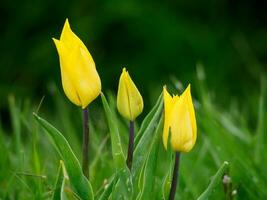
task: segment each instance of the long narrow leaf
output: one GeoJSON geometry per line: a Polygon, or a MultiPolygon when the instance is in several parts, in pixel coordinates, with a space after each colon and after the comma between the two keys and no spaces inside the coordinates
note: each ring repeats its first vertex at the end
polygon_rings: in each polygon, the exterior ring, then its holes
{"type": "Polygon", "coordinates": [[[116,184],[114,184],[112,192],[112,196],[111,199],[114,200],[131,200],[133,196],[133,189],[132,176],[127,166],[123,169],[120,169],[117,173],[118,180],[117,180],[116,184]]]}
{"type": "Polygon", "coordinates": [[[172,178],[173,172],[174,161],[173,156],[174,153],[172,148],[171,145],[171,137],[168,137],[168,142],[166,154],[167,159],[165,160],[166,164],[168,164],[168,168],[166,170],[166,174],[165,172],[164,178],[161,185],[161,194],[158,196],[161,196],[161,200],[167,200],[169,197],[169,193],[170,191],[172,178]]]}
{"type": "Polygon", "coordinates": [[[117,125],[114,120],[113,114],[111,111],[107,101],[103,93],[101,93],[101,97],[105,112],[109,128],[110,131],[112,148],[112,153],[116,168],[118,169],[122,169],[126,167],[125,157],[123,153],[119,131],[117,125]]]}
{"type": "Polygon", "coordinates": [[[97,199],[100,200],[107,200],[110,195],[111,195],[113,186],[115,185],[113,184],[117,181],[117,177],[112,177],[112,178],[107,185],[105,185],[101,194],[99,198],[97,199]]]}
{"type": "Polygon", "coordinates": [[[137,145],[139,143],[140,139],[148,126],[151,121],[151,120],[157,111],[159,106],[161,105],[162,99],[162,93],[158,98],[156,103],[152,109],[147,115],[144,119],[139,130],[135,136],[135,144],[137,145]]]}
{"type": "Polygon", "coordinates": [[[141,136],[140,140],[139,141],[136,145],[134,152],[134,156],[133,165],[132,169],[133,177],[137,177],[136,174],[138,174],[140,171],[145,161],[148,154],[148,152],[144,150],[149,149],[149,147],[153,139],[156,127],[157,127],[160,117],[162,113],[163,104],[162,99],[162,94],[159,98],[159,104],[158,108],[157,105],[155,106],[157,109],[153,116],[149,116],[149,120],[146,123],[146,127],[140,129],[142,130],[141,136]]]}
{"type": "Polygon", "coordinates": [[[65,181],[67,179],[67,175],[65,169],[64,162],[62,161],[60,161],[60,163],[57,176],[54,188],[52,198],[50,199],[55,200],[63,200],[65,199],[64,195],[64,191],[65,181]]]}
{"type": "Polygon", "coordinates": [[[69,144],[65,138],[58,130],[45,120],[40,117],[36,114],[34,114],[34,116],[37,121],[46,131],[51,138],[54,144],[65,164],[68,175],[69,175],[70,183],[74,191],[79,197],[80,198],[84,200],[94,200],[93,191],[90,183],[84,175],[83,175],[81,167],[79,162],[72,150],[69,144]]]}
{"type": "Polygon", "coordinates": [[[215,191],[216,187],[220,182],[221,184],[223,174],[225,173],[228,168],[229,164],[229,163],[225,161],[221,166],[214,176],[212,178],[210,183],[204,192],[199,196],[197,200],[208,200],[213,192],[215,191]]]}
{"type": "Polygon", "coordinates": [[[141,176],[140,175],[139,185],[140,189],[139,194],[137,198],[139,200],[154,199],[152,195],[156,195],[153,192],[153,188],[155,183],[155,179],[156,173],[155,175],[157,165],[158,155],[159,146],[161,141],[161,135],[163,126],[162,119],[162,117],[157,128],[155,137],[153,141],[152,140],[152,145],[147,159],[145,165],[144,170],[141,176]]]}

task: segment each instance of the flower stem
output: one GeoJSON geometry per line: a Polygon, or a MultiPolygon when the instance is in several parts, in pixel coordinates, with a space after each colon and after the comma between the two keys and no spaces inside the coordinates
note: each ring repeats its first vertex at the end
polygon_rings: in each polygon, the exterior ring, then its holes
{"type": "Polygon", "coordinates": [[[128,148],[127,163],[128,168],[131,170],[132,164],[133,155],[134,147],[134,121],[130,121],[129,128],[129,139],[128,148]]]}
{"type": "Polygon", "coordinates": [[[176,189],[178,180],[179,170],[179,169],[180,153],[178,152],[176,152],[175,157],[175,162],[174,166],[173,175],[171,186],[169,198],[169,200],[174,200],[175,196],[176,189]]]}
{"type": "Polygon", "coordinates": [[[88,179],[89,177],[89,111],[87,106],[84,110],[83,108],[83,138],[82,151],[83,155],[82,168],[84,174],[88,179]]]}

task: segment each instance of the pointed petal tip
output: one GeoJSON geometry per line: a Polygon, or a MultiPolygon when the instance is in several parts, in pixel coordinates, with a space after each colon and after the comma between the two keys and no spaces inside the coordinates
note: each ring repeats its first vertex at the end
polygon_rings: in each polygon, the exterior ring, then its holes
{"type": "Polygon", "coordinates": [[[187,91],[187,88],[190,92],[191,88],[191,84],[189,83],[186,89],[187,91]]]}
{"type": "Polygon", "coordinates": [[[123,67],[122,73],[124,74],[128,74],[128,72],[126,68],[127,67],[123,67]]]}
{"type": "Polygon", "coordinates": [[[186,96],[191,95],[191,85],[190,82],[184,91],[181,95],[182,96],[186,96]]]}
{"type": "Polygon", "coordinates": [[[165,84],[163,87],[163,92],[167,92],[168,94],[167,86],[165,84]]]}
{"type": "Polygon", "coordinates": [[[58,49],[58,51],[61,46],[60,40],[56,39],[57,38],[52,38],[53,41],[57,49],[58,49]]]}
{"type": "Polygon", "coordinates": [[[64,25],[64,27],[69,27],[70,29],[70,26],[68,18],[66,18],[64,25]]]}
{"type": "Polygon", "coordinates": [[[61,33],[60,40],[63,41],[64,41],[68,34],[69,35],[72,31],[67,17],[66,19],[61,33]]]}
{"type": "Polygon", "coordinates": [[[60,42],[61,41],[55,38],[52,38],[53,42],[56,43],[60,42]]]}
{"type": "Polygon", "coordinates": [[[171,96],[169,97],[173,96],[168,92],[166,85],[163,86],[163,91],[164,95],[171,96]]]}

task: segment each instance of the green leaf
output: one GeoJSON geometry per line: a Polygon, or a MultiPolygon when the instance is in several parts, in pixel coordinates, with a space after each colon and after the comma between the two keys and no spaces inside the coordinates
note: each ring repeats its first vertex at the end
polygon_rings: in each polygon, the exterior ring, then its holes
{"type": "Polygon", "coordinates": [[[153,140],[153,137],[155,137],[154,133],[159,121],[162,111],[163,105],[162,96],[161,94],[157,103],[152,110],[148,115],[144,121],[142,126],[141,127],[138,135],[142,135],[140,136],[140,140],[137,140],[137,143],[134,151],[133,164],[132,171],[133,177],[137,177],[137,174],[140,173],[140,172],[149,152],[145,150],[149,148],[153,140]],[[153,111],[156,110],[155,112],[153,111]]]}
{"type": "Polygon", "coordinates": [[[167,149],[166,153],[167,159],[166,161],[165,161],[168,167],[166,170],[166,173],[162,182],[161,187],[161,195],[160,195],[162,200],[168,200],[170,191],[172,178],[173,172],[174,161],[173,156],[173,151],[171,143],[171,138],[169,133],[167,149]]]}
{"type": "Polygon", "coordinates": [[[94,200],[93,191],[90,183],[84,175],[83,175],[81,167],[79,162],[72,150],[69,144],[65,138],[58,130],[45,120],[40,117],[36,114],[34,112],[34,116],[37,121],[46,131],[51,138],[57,150],[64,162],[67,172],[69,176],[71,186],[74,191],[79,197],[80,198],[84,200],[94,200]]]}
{"type": "Polygon", "coordinates": [[[161,105],[162,101],[162,93],[158,98],[158,99],[155,105],[152,109],[147,115],[144,119],[139,130],[135,136],[135,144],[138,144],[142,135],[145,131],[151,121],[151,120],[157,111],[159,106],[161,105]]]}
{"type": "Polygon", "coordinates": [[[161,195],[163,200],[167,200],[169,197],[170,190],[171,186],[172,170],[172,168],[170,167],[167,172],[167,173],[164,178],[163,181],[161,195]]]}
{"type": "Polygon", "coordinates": [[[65,199],[64,192],[65,181],[67,178],[66,170],[65,169],[64,163],[61,159],[60,162],[60,163],[55,184],[52,196],[52,198],[50,199],[55,200],[61,200],[65,199]]]}
{"type": "Polygon", "coordinates": [[[114,184],[117,180],[117,177],[112,177],[108,184],[104,186],[102,193],[98,199],[99,200],[107,200],[110,195],[111,195],[114,184]]]}
{"type": "Polygon", "coordinates": [[[113,113],[111,111],[107,101],[103,93],[101,93],[101,97],[105,112],[108,123],[109,128],[111,137],[112,151],[112,153],[116,168],[119,169],[124,169],[126,166],[125,157],[123,153],[119,131],[117,126],[116,121],[114,121],[115,118],[113,113]]]}
{"type": "Polygon", "coordinates": [[[197,200],[208,200],[211,195],[215,190],[217,185],[221,183],[222,181],[222,177],[223,175],[227,170],[229,166],[229,163],[225,161],[221,166],[214,176],[212,177],[211,181],[205,191],[199,196],[197,200]]]}
{"type": "Polygon", "coordinates": [[[132,176],[126,164],[124,155],[122,149],[121,141],[117,124],[116,123],[114,115],[111,110],[105,97],[103,93],[102,92],[101,97],[106,115],[110,131],[111,136],[112,150],[113,159],[114,159],[117,171],[116,174],[116,181],[113,185],[111,197],[111,199],[116,200],[128,200],[132,199],[133,191],[132,176]]]}
{"type": "Polygon", "coordinates": [[[163,125],[163,119],[161,118],[156,131],[155,138],[153,139],[149,154],[144,166],[144,171],[143,169],[139,179],[139,184],[138,184],[140,189],[139,193],[137,197],[138,200],[154,199],[153,196],[154,195],[153,191],[155,183],[156,170],[158,157],[158,153],[159,147],[161,140],[161,136],[163,125]]]}
{"type": "Polygon", "coordinates": [[[131,200],[133,195],[133,189],[132,176],[127,166],[123,169],[121,169],[117,171],[116,175],[118,178],[117,182],[114,185],[112,190],[112,194],[111,199],[114,200],[131,200]]]}

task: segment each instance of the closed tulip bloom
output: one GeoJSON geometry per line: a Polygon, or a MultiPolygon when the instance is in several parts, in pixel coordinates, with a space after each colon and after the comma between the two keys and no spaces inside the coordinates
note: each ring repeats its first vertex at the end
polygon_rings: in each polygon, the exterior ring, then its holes
{"type": "Polygon", "coordinates": [[[190,84],[180,97],[176,96],[172,97],[167,91],[164,87],[164,101],[165,117],[163,135],[163,142],[166,149],[167,147],[169,133],[171,133],[171,144],[174,151],[181,152],[189,152],[194,146],[196,141],[197,135],[197,130],[195,114],[194,108],[191,95],[190,88],[190,84]]]}
{"type": "Polygon", "coordinates": [[[101,92],[101,83],[100,78],[97,72],[93,58],[84,44],[72,31],[69,24],[68,20],[66,20],[59,40],[52,38],[55,44],[59,55],[61,74],[63,89],[66,95],[72,103],[83,108],[87,107],[101,92]]]}
{"type": "Polygon", "coordinates": [[[129,74],[124,67],[123,70],[119,80],[118,92],[117,97],[117,107],[120,114],[127,119],[131,121],[134,121],[138,115],[140,115],[143,109],[143,101],[142,97],[134,83],[131,78],[129,74]]]}

